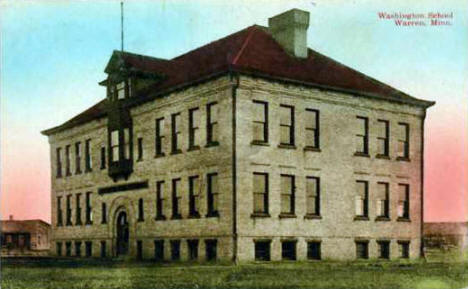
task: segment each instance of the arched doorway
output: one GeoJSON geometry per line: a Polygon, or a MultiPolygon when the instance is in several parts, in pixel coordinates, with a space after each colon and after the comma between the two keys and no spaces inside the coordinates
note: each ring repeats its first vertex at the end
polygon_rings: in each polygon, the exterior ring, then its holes
{"type": "Polygon", "coordinates": [[[129,227],[127,219],[127,215],[126,212],[121,212],[118,214],[117,221],[117,256],[121,255],[125,255],[128,253],[129,243],[129,227]]]}

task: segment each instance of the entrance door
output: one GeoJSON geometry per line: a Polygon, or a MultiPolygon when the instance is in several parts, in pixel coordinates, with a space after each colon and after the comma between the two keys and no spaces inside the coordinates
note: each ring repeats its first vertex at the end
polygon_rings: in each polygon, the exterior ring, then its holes
{"type": "Polygon", "coordinates": [[[126,212],[120,212],[117,218],[117,255],[124,255],[128,253],[129,241],[129,232],[128,225],[127,216],[126,212]]]}

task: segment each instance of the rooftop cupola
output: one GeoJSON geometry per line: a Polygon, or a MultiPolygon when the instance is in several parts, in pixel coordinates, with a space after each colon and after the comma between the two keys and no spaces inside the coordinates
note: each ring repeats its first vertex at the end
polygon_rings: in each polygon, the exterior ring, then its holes
{"type": "Polygon", "coordinates": [[[293,9],[270,18],[269,19],[268,23],[270,31],[275,40],[290,54],[299,58],[308,58],[307,37],[307,30],[309,26],[309,12],[297,9],[293,9]]]}

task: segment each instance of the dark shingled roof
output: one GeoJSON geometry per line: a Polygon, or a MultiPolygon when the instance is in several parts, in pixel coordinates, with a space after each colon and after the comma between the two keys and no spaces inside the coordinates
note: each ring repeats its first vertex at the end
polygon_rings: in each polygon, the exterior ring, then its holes
{"type": "MultiPolygon", "coordinates": [[[[115,51],[113,55],[119,55],[127,66],[137,70],[163,75],[163,79],[157,82],[141,93],[139,98],[134,101],[133,106],[152,99],[156,96],[168,93],[175,88],[180,88],[211,77],[229,72],[235,72],[327,89],[396,102],[414,105],[426,108],[434,104],[433,102],[417,99],[346,66],[309,48],[308,58],[302,59],[291,56],[274,39],[266,27],[254,25],[247,28],[170,60],[161,59],[124,52],[115,51]]],[[[103,100],[61,125],[41,132],[48,135],[58,132],[106,115],[106,100],[103,100]]]]}

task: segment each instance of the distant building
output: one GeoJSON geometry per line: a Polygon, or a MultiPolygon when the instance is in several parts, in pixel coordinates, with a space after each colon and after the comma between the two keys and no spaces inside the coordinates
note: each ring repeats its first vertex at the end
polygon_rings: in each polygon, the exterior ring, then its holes
{"type": "Polygon", "coordinates": [[[11,215],[9,220],[0,220],[1,236],[1,248],[2,256],[15,255],[43,255],[48,254],[48,250],[50,249],[50,241],[49,237],[50,231],[50,224],[47,223],[41,220],[14,220],[11,215]]]}
{"type": "Polygon", "coordinates": [[[468,231],[468,222],[432,222],[430,223],[424,223],[424,235],[425,245],[430,248],[452,248],[450,247],[466,248],[468,244],[467,245],[468,231]]]}
{"type": "Polygon", "coordinates": [[[254,25],[170,60],[118,51],[113,53],[105,69],[108,77],[100,83],[108,89],[106,98],[63,124],[43,131],[50,144],[52,180],[52,253],[61,256],[113,257],[122,255],[142,259],[171,260],[277,260],[397,258],[419,258],[422,246],[424,120],[428,109],[434,102],[417,99],[348,67],[307,47],[308,12],[294,9],[269,19],[269,27],[254,25]]]}

